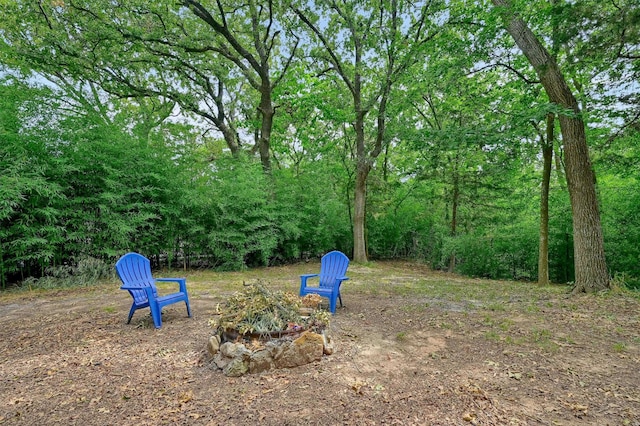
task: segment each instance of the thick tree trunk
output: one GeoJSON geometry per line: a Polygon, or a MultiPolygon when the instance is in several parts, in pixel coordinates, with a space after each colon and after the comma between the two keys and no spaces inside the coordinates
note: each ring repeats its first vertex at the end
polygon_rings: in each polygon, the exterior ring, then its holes
{"type": "Polygon", "coordinates": [[[550,179],[552,166],[553,152],[555,114],[547,114],[546,133],[546,137],[541,137],[542,152],[543,158],[543,171],[541,191],[540,214],[539,249],[538,274],[538,284],[543,285],[549,284],[548,241],[549,243],[549,201],[550,179]]]}
{"type": "Polygon", "coordinates": [[[356,178],[355,187],[354,210],[353,227],[354,247],[353,260],[358,263],[365,263],[368,261],[366,249],[365,227],[366,209],[366,184],[368,173],[367,167],[358,167],[356,178]]]}
{"type": "Polygon", "coordinates": [[[359,85],[357,85],[357,91],[354,97],[356,114],[355,126],[356,138],[356,155],[357,159],[356,176],[354,200],[354,208],[353,231],[354,245],[353,260],[358,263],[366,263],[368,260],[366,246],[366,237],[365,232],[366,220],[366,194],[367,180],[371,167],[367,158],[365,147],[364,121],[365,113],[361,111],[359,85]]]}
{"type": "Polygon", "coordinates": [[[273,118],[275,114],[275,110],[272,103],[271,94],[271,84],[267,78],[261,89],[261,99],[259,109],[262,118],[260,135],[258,143],[259,145],[259,152],[262,165],[264,172],[271,172],[270,149],[270,140],[273,124],[273,118]]]}
{"type": "Polygon", "coordinates": [[[236,157],[239,155],[240,151],[240,146],[239,146],[237,133],[230,127],[225,124],[217,124],[216,127],[220,130],[223,135],[225,141],[233,156],[236,157]]]}
{"type": "Polygon", "coordinates": [[[572,208],[574,247],[575,285],[574,292],[593,292],[609,288],[610,284],[605,258],[603,238],[597,197],[595,187],[595,176],[590,163],[586,141],[585,129],[582,120],[561,115],[559,119],[562,131],[566,157],[566,175],[572,208]]]}
{"type": "Polygon", "coordinates": [[[609,280],[604,251],[604,247],[599,210],[595,187],[595,175],[592,168],[587,147],[584,123],[580,116],[580,109],[556,62],[524,22],[513,10],[509,0],[492,0],[493,4],[499,8],[507,30],[536,71],[551,102],[562,107],[568,111],[558,116],[565,149],[566,165],[566,174],[572,209],[574,245],[575,287],[573,292],[592,292],[609,288],[609,280]]]}

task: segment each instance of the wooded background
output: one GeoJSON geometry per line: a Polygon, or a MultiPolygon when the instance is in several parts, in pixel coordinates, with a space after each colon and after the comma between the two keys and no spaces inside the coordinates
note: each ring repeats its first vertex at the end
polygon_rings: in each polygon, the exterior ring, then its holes
{"type": "Polygon", "coordinates": [[[3,288],[27,280],[111,270],[114,261],[128,250],[144,253],[158,266],[234,269],[307,260],[337,248],[357,261],[410,257],[437,268],[488,278],[579,283],[583,292],[608,287],[608,277],[632,287],[640,285],[640,6],[635,0],[419,1],[396,0],[210,1],[0,0],[0,280],[3,288]],[[607,263],[594,272],[589,269],[601,256],[602,240],[607,263]],[[567,166],[567,159],[576,159],[579,169],[567,166]],[[594,190],[598,201],[589,201],[589,190],[594,190]]]}

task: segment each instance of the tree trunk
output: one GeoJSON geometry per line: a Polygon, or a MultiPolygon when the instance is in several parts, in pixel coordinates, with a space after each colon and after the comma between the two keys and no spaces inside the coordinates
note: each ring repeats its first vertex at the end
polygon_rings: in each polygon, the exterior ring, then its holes
{"type": "MultiPolygon", "coordinates": [[[[457,154],[453,164],[452,174],[453,172],[452,181],[453,186],[452,191],[452,214],[450,227],[451,237],[455,237],[457,233],[457,216],[460,192],[459,185],[459,179],[458,164],[459,158],[457,154]]],[[[456,252],[454,251],[450,254],[448,271],[451,273],[455,271],[456,259],[456,252]]]]}
{"type": "Polygon", "coordinates": [[[366,217],[366,191],[368,174],[371,168],[368,161],[365,149],[364,121],[365,113],[361,111],[359,84],[357,87],[357,94],[354,96],[356,113],[355,127],[356,137],[356,153],[357,161],[355,185],[354,204],[353,234],[354,242],[354,261],[358,263],[366,263],[368,260],[366,246],[366,237],[365,233],[366,217]]]}
{"type": "Polygon", "coordinates": [[[240,151],[240,147],[238,142],[238,138],[237,134],[232,128],[221,122],[215,125],[220,131],[223,135],[225,141],[231,153],[235,157],[239,156],[240,151]]]}
{"type": "Polygon", "coordinates": [[[559,119],[562,131],[566,157],[566,174],[572,209],[574,246],[575,284],[574,292],[593,292],[609,288],[610,284],[605,258],[603,238],[597,197],[595,187],[595,175],[590,164],[583,121],[579,119],[561,116],[559,119]]]}
{"type": "Polygon", "coordinates": [[[538,284],[543,285],[549,284],[548,244],[549,238],[549,196],[550,182],[553,154],[554,131],[555,115],[551,113],[547,115],[546,133],[546,137],[541,137],[543,161],[543,171],[541,191],[540,214],[539,249],[538,276],[538,284]]]}
{"type": "Polygon", "coordinates": [[[357,171],[355,185],[354,211],[353,228],[354,245],[353,260],[358,263],[365,263],[368,261],[366,249],[365,227],[366,209],[366,184],[368,173],[367,167],[361,167],[359,166],[357,171]]]}
{"type": "Polygon", "coordinates": [[[550,101],[568,110],[559,116],[560,128],[565,149],[567,183],[573,220],[573,229],[575,282],[574,293],[585,292],[593,292],[609,288],[609,278],[604,253],[604,244],[595,185],[595,175],[592,169],[583,121],[580,117],[580,108],[557,64],[526,24],[515,14],[508,0],[492,0],[493,4],[501,8],[501,12],[508,31],[536,71],[550,101]]]}
{"type": "Polygon", "coordinates": [[[264,172],[271,172],[270,149],[270,140],[273,124],[273,119],[275,112],[271,97],[271,84],[268,78],[263,77],[263,84],[261,90],[261,99],[259,109],[262,118],[260,135],[258,143],[259,143],[259,152],[262,165],[264,172]]]}
{"type": "Polygon", "coordinates": [[[610,284],[605,258],[600,216],[595,186],[595,176],[589,157],[584,123],[580,116],[580,108],[557,64],[548,52],[521,18],[515,14],[509,0],[492,0],[493,4],[499,8],[507,30],[536,71],[551,102],[568,110],[560,115],[559,119],[566,159],[566,175],[572,209],[574,245],[575,292],[593,292],[609,288],[610,284]]]}

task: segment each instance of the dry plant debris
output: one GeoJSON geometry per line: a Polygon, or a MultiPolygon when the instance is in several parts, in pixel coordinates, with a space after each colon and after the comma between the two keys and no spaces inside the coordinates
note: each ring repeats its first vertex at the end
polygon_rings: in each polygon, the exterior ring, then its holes
{"type": "Polygon", "coordinates": [[[264,280],[259,280],[249,284],[245,283],[244,289],[231,296],[224,305],[217,305],[216,316],[210,320],[210,325],[220,333],[236,331],[240,336],[261,335],[267,337],[271,333],[289,330],[297,331],[310,330],[320,333],[330,322],[331,315],[327,312],[316,309],[309,311],[307,316],[302,314],[301,308],[317,307],[320,302],[317,295],[308,295],[302,298],[292,293],[270,289],[264,280]]]}

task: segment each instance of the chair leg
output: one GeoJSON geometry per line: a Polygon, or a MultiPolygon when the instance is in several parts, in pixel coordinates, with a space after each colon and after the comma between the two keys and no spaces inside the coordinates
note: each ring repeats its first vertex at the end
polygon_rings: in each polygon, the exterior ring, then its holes
{"type": "Polygon", "coordinates": [[[161,328],[162,324],[161,310],[157,304],[155,303],[150,303],[150,305],[151,315],[152,315],[155,328],[161,328]]]}
{"type": "Polygon", "coordinates": [[[131,307],[128,317],[127,324],[130,324],[132,317],[136,309],[135,304],[131,307]]]}
{"type": "Polygon", "coordinates": [[[340,293],[338,296],[340,303],[340,307],[343,307],[343,304],[340,293]]]}
{"type": "Polygon", "coordinates": [[[185,302],[188,314],[188,317],[191,318],[192,316],[190,308],[189,302],[187,299],[185,302]]]}
{"type": "Polygon", "coordinates": [[[331,297],[329,298],[330,304],[330,310],[331,314],[335,314],[336,307],[337,297],[331,297]]]}

